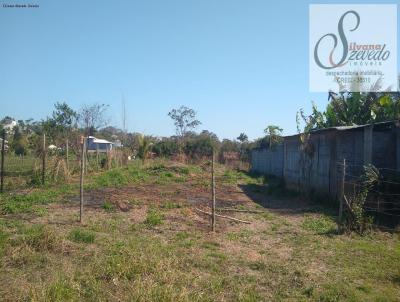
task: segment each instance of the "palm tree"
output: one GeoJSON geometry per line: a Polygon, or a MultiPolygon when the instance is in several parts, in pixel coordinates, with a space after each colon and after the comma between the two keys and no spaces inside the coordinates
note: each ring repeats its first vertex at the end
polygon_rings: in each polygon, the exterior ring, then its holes
{"type": "Polygon", "coordinates": [[[277,144],[281,142],[282,140],[282,133],[283,129],[278,126],[274,125],[268,125],[264,130],[264,132],[269,141],[269,147],[271,148],[272,146],[277,144]]]}

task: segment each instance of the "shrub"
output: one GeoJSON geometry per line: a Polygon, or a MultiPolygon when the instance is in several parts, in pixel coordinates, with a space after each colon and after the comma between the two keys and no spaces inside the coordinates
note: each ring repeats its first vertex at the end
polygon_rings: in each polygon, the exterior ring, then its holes
{"type": "Polygon", "coordinates": [[[344,206],[345,208],[345,220],[342,226],[348,231],[354,231],[360,234],[366,233],[365,231],[369,230],[372,224],[372,219],[366,212],[364,208],[367,198],[369,191],[375,187],[379,182],[380,177],[379,170],[372,165],[364,166],[364,172],[359,181],[360,185],[357,187],[357,191],[351,196],[343,196],[345,204],[344,206]]]}

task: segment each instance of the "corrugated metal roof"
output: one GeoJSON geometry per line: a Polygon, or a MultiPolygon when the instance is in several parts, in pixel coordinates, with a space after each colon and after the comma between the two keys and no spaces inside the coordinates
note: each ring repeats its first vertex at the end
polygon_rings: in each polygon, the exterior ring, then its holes
{"type": "MultiPolygon", "coordinates": [[[[313,130],[309,133],[314,133],[312,134],[328,131],[344,131],[367,127],[370,126],[374,126],[385,125],[396,124],[399,128],[400,126],[400,120],[393,120],[391,121],[379,122],[371,124],[358,125],[348,126],[339,126],[313,130]]],[[[296,137],[300,135],[301,134],[294,134],[292,135],[284,136],[284,138],[296,137]]]]}
{"type": "Polygon", "coordinates": [[[113,144],[113,143],[108,141],[104,139],[99,139],[93,136],[89,136],[88,138],[92,138],[93,139],[93,143],[108,144],[113,144]]]}

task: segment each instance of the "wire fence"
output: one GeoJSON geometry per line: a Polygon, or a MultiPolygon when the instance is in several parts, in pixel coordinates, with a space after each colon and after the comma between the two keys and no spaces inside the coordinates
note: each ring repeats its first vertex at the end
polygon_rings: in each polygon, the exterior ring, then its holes
{"type": "MultiPolygon", "coordinates": [[[[45,142],[45,137],[43,137],[43,145],[41,150],[30,150],[29,154],[25,155],[17,155],[6,148],[1,147],[1,161],[0,172],[1,184],[0,191],[3,192],[16,190],[61,180],[68,181],[79,175],[80,171],[81,156],[79,149],[75,151],[68,147],[68,140],[65,144],[66,148],[49,149],[45,142]]],[[[117,167],[120,167],[127,164],[129,155],[125,149],[102,150],[88,150],[85,154],[86,163],[85,168],[85,174],[95,173],[117,167]]],[[[0,142],[1,146],[4,143],[0,142]]]]}
{"type": "Polygon", "coordinates": [[[339,218],[345,213],[350,211],[352,206],[355,202],[361,202],[363,209],[368,216],[372,218],[374,224],[384,229],[395,231],[400,231],[400,171],[392,168],[368,166],[345,162],[338,162],[338,168],[340,177],[339,184],[340,201],[339,218]],[[373,181],[367,177],[367,169],[373,172],[373,181]]]}

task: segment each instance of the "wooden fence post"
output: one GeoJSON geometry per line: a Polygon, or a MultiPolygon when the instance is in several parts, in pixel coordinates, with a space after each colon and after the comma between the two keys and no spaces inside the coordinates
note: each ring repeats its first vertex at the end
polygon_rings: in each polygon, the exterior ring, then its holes
{"type": "Polygon", "coordinates": [[[4,187],[4,164],[5,148],[5,144],[6,132],[7,131],[3,130],[2,134],[2,138],[1,155],[1,176],[0,174],[1,181],[0,188],[0,192],[3,193],[4,187]]]}
{"type": "Polygon", "coordinates": [[[346,165],[346,159],[343,159],[342,170],[341,180],[340,195],[339,214],[339,223],[342,223],[343,209],[344,198],[345,192],[345,183],[346,165]]]}
{"type": "Polygon", "coordinates": [[[45,178],[46,164],[46,136],[44,132],[43,137],[43,142],[42,159],[42,183],[44,186],[45,182],[45,178]]]}
{"type": "Polygon", "coordinates": [[[66,165],[68,173],[69,173],[69,141],[70,140],[66,139],[66,165]]]}
{"type": "Polygon", "coordinates": [[[81,165],[80,184],[80,220],[79,218],[80,223],[82,223],[83,217],[83,192],[84,178],[85,162],[86,144],[86,139],[87,138],[83,137],[82,146],[81,161],[81,165]]]}
{"type": "Polygon", "coordinates": [[[211,165],[212,173],[212,230],[214,233],[215,229],[215,222],[216,224],[215,217],[216,204],[215,191],[215,169],[214,164],[215,158],[214,149],[212,149],[212,161],[211,165]]]}
{"type": "Polygon", "coordinates": [[[99,151],[98,144],[96,144],[96,158],[97,170],[99,170],[99,151]]]}

